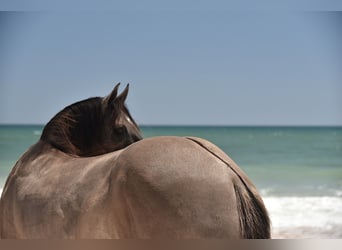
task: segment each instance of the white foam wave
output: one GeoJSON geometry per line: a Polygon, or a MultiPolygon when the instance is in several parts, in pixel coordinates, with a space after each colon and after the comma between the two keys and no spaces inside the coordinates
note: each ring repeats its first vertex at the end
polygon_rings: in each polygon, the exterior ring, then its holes
{"type": "Polygon", "coordinates": [[[324,229],[329,229],[334,227],[337,225],[342,225],[342,197],[267,197],[263,199],[269,212],[272,222],[272,226],[275,228],[312,227],[318,227],[324,229]]]}
{"type": "Polygon", "coordinates": [[[35,130],[34,129],[33,134],[39,136],[42,134],[42,131],[40,130],[35,130]]]}
{"type": "Polygon", "coordinates": [[[342,197],[342,190],[334,190],[336,196],[341,197],[342,197]]]}
{"type": "MultiPolygon", "coordinates": [[[[297,190],[297,195],[307,197],[315,196],[326,197],[338,197],[342,198],[342,189],[339,187],[332,187],[325,185],[308,185],[304,186],[301,186],[301,190],[297,190]]],[[[290,188],[278,187],[266,187],[259,189],[260,193],[263,197],[268,197],[289,196],[293,197],[293,194],[296,194],[295,190],[290,188]]]]}

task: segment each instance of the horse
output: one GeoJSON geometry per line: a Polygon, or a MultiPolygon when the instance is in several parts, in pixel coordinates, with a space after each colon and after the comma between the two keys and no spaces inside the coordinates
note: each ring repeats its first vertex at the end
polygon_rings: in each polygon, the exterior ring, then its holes
{"type": "Polygon", "coordinates": [[[119,83],[108,96],[90,98],[68,106],[54,116],[46,125],[38,142],[32,146],[22,155],[13,168],[6,181],[0,201],[0,238],[7,239],[154,239],[160,238],[171,239],[222,238],[238,239],[249,238],[270,238],[270,220],[262,199],[256,188],[248,177],[233,160],[214,144],[204,139],[195,137],[162,136],[143,139],[139,127],[131,116],[125,102],[128,93],[129,85],[118,95],[119,83]]]}

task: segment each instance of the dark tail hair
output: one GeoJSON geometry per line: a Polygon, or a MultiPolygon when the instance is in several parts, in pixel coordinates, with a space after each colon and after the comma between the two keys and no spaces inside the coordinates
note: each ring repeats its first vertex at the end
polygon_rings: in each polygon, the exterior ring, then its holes
{"type": "Polygon", "coordinates": [[[241,188],[238,184],[234,184],[234,188],[236,196],[238,212],[240,224],[240,229],[241,237],[247,239],[271,239],[270,224],[270,220],[267,211],[261,198],[258,194],[253,194],[249,188],[241,188]]]}

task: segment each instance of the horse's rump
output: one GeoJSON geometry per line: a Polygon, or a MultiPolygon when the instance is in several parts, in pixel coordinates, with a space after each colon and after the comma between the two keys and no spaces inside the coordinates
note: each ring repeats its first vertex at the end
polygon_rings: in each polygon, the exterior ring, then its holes
{"type": "Polygon", "coordinates": [[[174,238],[270,238],[270,233],[268,215],[263,203],[255,188],[248,178],[232,160],[214,145],[205,140],[199,138],[155,137],[133,144],[122,153],[118,159],[118,164],[125,167],[118,174],[123,180],[122,185],[126,198],[127,206],[135,217],[130,219],[130,224],[135,224],[134,228],[138,231],[140,236],[152,237],[163,236],[174,238]],[[246,211],[252,213],[247,215],[247,224],[245,219],[246,211]],[[151,226],[151,230],[146,230],[145,225],[151,226]]]}

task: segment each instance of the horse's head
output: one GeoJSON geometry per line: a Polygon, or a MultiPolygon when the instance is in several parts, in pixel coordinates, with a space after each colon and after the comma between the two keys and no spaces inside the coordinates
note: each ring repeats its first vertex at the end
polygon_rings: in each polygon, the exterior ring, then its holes
{"type": "Polygon", "coordinates": [[[69,154],[81,156],[94,156],[110,152],[124,148],[132,143],[142,139],[139,128],[131,116],[125,104],[129,88],[129,84],[119,96],[118,94],[119,83],[117,84],[110,95],[104,98],[97,97],[84,100],[71,105],[65,108],[49,121],[42,132],[41,140],[47,142],[62,151],[69,154]]]}
{"type": "Polygon", "coordinates": [[[111,142],[116,142],[114,150],[126,147],[127,146],[132,143],[142,139],[139,127],[131,116],[125,104],[125,101],[128,95],[129,85],[127,85],[123,92],[118,96],[118,88],[120,84],[117,84],[111,93],[111,94],[104,98],[102,102],[104,118],[104,130],[106,135],[111,135],[106,137],[106,140],[109,140],[108,144],[111,144],[111,142]]]}

